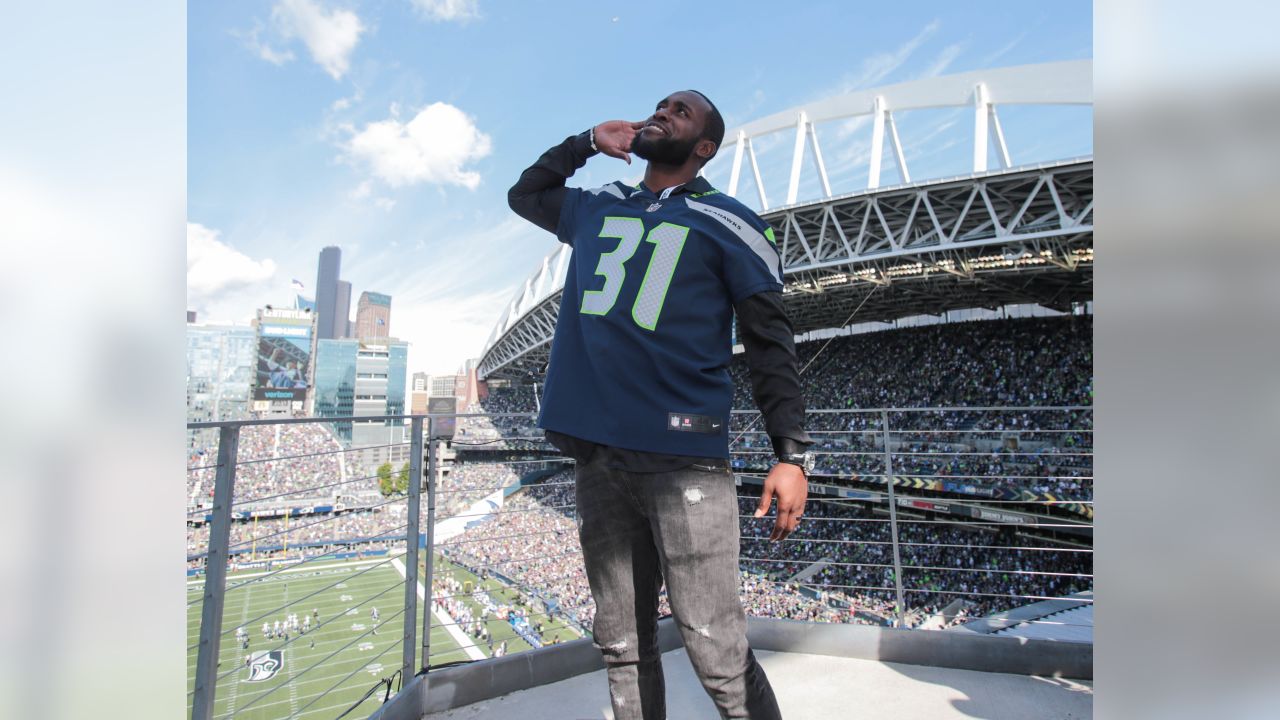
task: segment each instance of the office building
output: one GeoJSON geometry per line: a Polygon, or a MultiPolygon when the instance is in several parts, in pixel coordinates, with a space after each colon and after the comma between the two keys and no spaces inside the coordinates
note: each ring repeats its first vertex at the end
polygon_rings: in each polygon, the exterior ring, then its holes
{"type": "MultiPolygon", "coordinates": [[[[256,333],[252,326],[187,325],[187,422],[200,422],[241,419],[249,417],[251,388],[254,380],[256,333]]],[[[188,450],[216,449],[217,429],[188,430],[188,450]]]]}
{"type": "MultiPolygon", "coordinates": [[[[404,414],[408,343],[394,339],[366,342],[353,339],[317,340],[315,367],[314,415],[321,417],[349,417],[395,415],[404,414]]],[[[398,463],[408,459],[407,445],[384,446],[405,441],[405,422],[401,420],[340,421],[333,424],[335,434],[345,446],[353,449],[367,447],[368,451],[354,454],[354,460],[365,467],[387,461],[398,463]]]]}
{"type": "Polygon", "coordinates": [[[351,292],[352,288],[350,282],[339,280],[335,308],[336,316],[334,328],[335,338],[350,338],[355,337],[352,331],[352,324],[350,318],[351,292]]]}
{"type": "Polygon", "coordinates": [[[358,303],[356,319],[356,330],[355,337],[362,339],[388,338],[390,334],[390,322],[391,296],[380,293],[366,291],[361,293],[358,303]]]}
{"type": "Polygon", "coordinates": [[[337,306],[341,257],[341,249],[335,246],[322,248],[319,258],[318,274],[316,284],[315,311],[318,315],[317,324],[317,339],[332,339],[340,337],[345,330],[345,319],[339,327],[334,324],[339,316],[337,306]]]}
{"type": "Polygon", "coordinates": [[[413,373],[411,387],[410,410],[410,414],[425,414],[427,411],[428,388],[430,387],[431,377],[429,374],[421,372],[413,373]]]}

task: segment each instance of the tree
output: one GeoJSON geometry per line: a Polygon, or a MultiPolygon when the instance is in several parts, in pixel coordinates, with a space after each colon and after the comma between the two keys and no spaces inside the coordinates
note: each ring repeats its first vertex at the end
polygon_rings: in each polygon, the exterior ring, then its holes
{"type": "Polygon", "coordinates": [[[392,474],[392,466],[390,462],[385,462],[377,468],[377,476],[379,480],[379,487],[382,495],[387,496],[394,494],[396,491],[395,483],[392,474]]]}
{"type": "Polygon", "coordinates": [[[395,486],[397,493],[404,494],[408,492],[410,477],[410,464],[406,461],[397,475],[395,486]]]}

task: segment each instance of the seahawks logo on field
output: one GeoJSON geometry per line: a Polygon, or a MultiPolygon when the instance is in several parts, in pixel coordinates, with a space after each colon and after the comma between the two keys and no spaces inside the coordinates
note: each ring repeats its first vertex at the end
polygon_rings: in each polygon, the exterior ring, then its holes
{"type": "Polygon", "coordinates": [[[249,675],[248,682],[262,682],[272,678],[283,668],[283,651],[278,650],[254,652],[251,656],[249,667],[249,675]]]}

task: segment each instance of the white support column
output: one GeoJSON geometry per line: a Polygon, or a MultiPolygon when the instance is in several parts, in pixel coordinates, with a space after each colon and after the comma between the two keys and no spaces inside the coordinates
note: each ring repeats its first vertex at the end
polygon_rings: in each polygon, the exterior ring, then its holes
{"type": "Polygon", "coordinates": [[[790,205],[796,202],[798,190],[806,130],[808,124],[806,112],[800,111],[797,120],[795,141],[786,204],[790,205]]]}
{"type": "Polygon", "coordinates": [[[830,198],[832,194],[829,178],[825,169],[825,164],[821,155],[816,132],[816,128],[814,124],[810,123],[809,128],[810,147],[814,157],[814,161],[818,171],[824,194],[824,198],[830,198]]]}
{"type": "Polygon", "coordinates": [[[742,162],[744,147],[746,140],[745,134],[741,131],[738,132],[728,190],[730,196],[736,197],[742,162]]]}
{"type": "Polygon", "coordinates": [[[1006,145],[1004,134],[998,116],[995,105],[990,105],[990,120],[991,124],[997,144],[998,153],[1004,169],[1012,167],[1010,155],[1006,145]]]}
{"type": "Polygon", "coordinates": [[[756,184],[762,212],[768,209],[768,205],[764,187],[753,147],[749,139],[745,140],[747,147],[746,151],[753,173],[754,179],[756,184]]]}
{"type": "Polygon", "coordinates": [[[905,184],[911,182],[909,173],[905,157],[896,128],[896,124],[891,111],[886,111],[886,120],[889,131],[889,136],[895,153],[895,157],[900,173],[902,182],[905,184]]]}
{"type": "Polygon", "coordinates": [[[988,153],[987,144],[989,132],[988,125],[989,109],[990,105],[985,84],[980,83],[975,86],[974,97],[975,116],[973,167],[974,172],[985,172],[988,168],[988,153]]]}
{"type": "Polygon", "coordinates": [[[883,96],[876,96],[873,105],[873,124],[871,153],[867,189],[874,189],[879,187],[882,155],[884,140],[884,118],[885,114],[883,96]]]}

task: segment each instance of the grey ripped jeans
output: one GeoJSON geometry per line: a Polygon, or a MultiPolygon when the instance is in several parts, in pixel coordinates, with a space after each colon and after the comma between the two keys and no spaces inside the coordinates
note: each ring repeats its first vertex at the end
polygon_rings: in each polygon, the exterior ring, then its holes
{"type": "Polygon", "coordinates": [[[739,524],[735,485],[731,471],[694,466],[667,473],[634,473],[608,468],[598,450],[586,463],[580,462],[575,473],[580,538],[588,579],[596,607],[593,635],[605,661],[615,720],[662,720],[666,717],[664,680],[657,640],[658,600],[664,577],[672,610],[694,671],[723,718],[778,719],[781,715],[768,679],[747,644],[745,615],[738,593],[739,524]]]}

